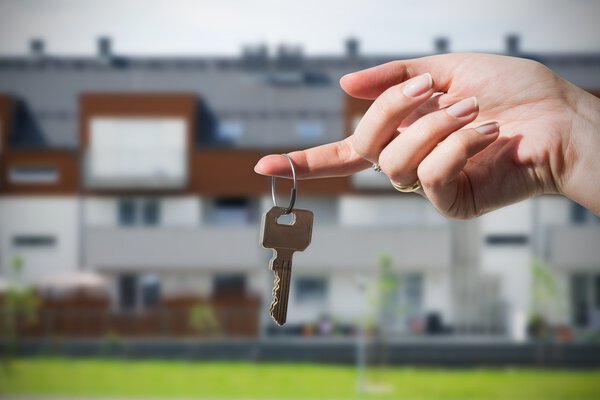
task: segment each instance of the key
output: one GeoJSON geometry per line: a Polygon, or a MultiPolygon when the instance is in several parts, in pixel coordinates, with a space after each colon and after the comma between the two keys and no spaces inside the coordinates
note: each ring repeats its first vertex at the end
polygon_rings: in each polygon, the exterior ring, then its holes
{"type": "Polygon", "coordinates": [[[261,241],[262,246],[273,250],[273,256],[270,261],[269,266],[274,273],[274,286],[272,292],[273,297],[269,310],[271,316],[277,324],[281,326],[285,324],[286,320],[291,277],[293,252],[305,250],[311,242],[313,219],[313,214],[310,210],[292,209],[293,218],[292,225],[277,223],[278,218],[288,209],[276,206],[265,213],[262,220],[261,241]]]}

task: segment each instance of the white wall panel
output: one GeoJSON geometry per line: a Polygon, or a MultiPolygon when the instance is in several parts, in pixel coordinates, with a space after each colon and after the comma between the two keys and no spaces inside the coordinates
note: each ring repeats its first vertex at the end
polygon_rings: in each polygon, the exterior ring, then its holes
{"type": "Polygon", "coordinates": [[[0,200],[0,251],[1,275],[10,277],[12,273],[11,263],[14,257],[19,256],[24,260],[23,278],[29,282],[38,281],[55,276],[75,271],[80,267],[78,258],[79,252],[79,209],[78,200],[73,197],[45,197],[41,198],[21,197],[8,197],[0,200]],[[53,245],[43,246],[19,246],[14,243],[15,237],[24,237],[38,236],[53,237],[55,241],[53,245]]]}

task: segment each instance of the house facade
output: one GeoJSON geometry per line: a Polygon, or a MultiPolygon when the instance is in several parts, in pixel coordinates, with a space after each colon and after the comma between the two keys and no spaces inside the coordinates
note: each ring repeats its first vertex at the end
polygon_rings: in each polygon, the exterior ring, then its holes
{"type": "MultiPolygon", "coordinates": [[[[426,55],[369,56],[359,53],[358,42],[350,40],[343,55],[306,57],[298,47],[282,46],[273,56],[262,46],[245,48],[239,57],[128,57],[112,53],[110,40],[100,39],[96,56],[63,57],[46,54],[38,40],[26,56],[0,58],[0,280],[15,280],[14,264],[22,264],[21,279],[34,285],[71,274],[92,272],[106,279],[110,312],[137,314],[167,304],[199,299],[218,299],[242,310],[250,307],[257,326],[252,335],[279,334],[267,314],[273,278],[267,267],[271,252],[258,245],[260,217],[271,205],[269,180],[253,173],[253,166],[263,154],[290,151],[342,139],[350,133],[370,103],[345,96],[337,82],[343,74],[394,59],[426,55]]],[[[557,196],[544,196],[498,210],[471,222],[445,221],[421,196],[396,193],[382,174],[366,171],[351,177],[300,182],[297,206],[315,211],[313,242],[307,251],[296,254],[286,331],[297,334],[326,320],[346,331],[373,313],[373,296],[384,264],[390,266],[386,276],[394,282],[390,300],[400,311],[384,316],[393,334],[447,333],[489,335],[524,340],[534,301],[531,288],[539,277],[531,267],[538,264],[552,275],[557,291],[548,319],[584,331],[600,327],[600,220],[576,204],[557,196]]],[[[511,37],[506,53],[537,59],[571,81],[596,94],[600,93],[600,55],[522,54],[511,37]]],[[[282,202],[290,188],[281,184],[282,202]]]]}

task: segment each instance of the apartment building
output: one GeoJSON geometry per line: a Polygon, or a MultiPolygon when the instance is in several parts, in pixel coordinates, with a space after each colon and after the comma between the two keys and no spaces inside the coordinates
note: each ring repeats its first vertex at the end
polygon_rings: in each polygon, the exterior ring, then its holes
{"type": "MultiPolygon", "coordinates": [[[[520,203],[468,222],[445,221],[422,197],[395,193],[384,176],[368,170],[351,177],[300,182],[298,206],[315,212],[314,240],[306,252],[296,254],[287,330],[275,330],[267,314],[273,277],[267,267],[271,252],[258,246],[260,215],[271,206],[269,179],[255,175],[252,168],[260,156],[339,140],[350,133],[370,103],[346,97],[336,83],[342,74],[395,59],[425,55],[368,56],[361,54],[356,40],[349,40],[343,55],[308,57],[297,47],[283,46],[272,56],[264,46],[246,47],[239,57],[128,57],[112,53],[110,39],[100,39],[97,54],[89,57],[59,57],[45,53],[42,40],[33,41],[28,56],[0,57],[0,280],[14,280],[13,263],[21,259],[23,280],[35,285],[88,272],[104,278],[112,311],[136,314],[182,298],[235,298],[230,303],[242,307],[255,298],[258,334],[304,331],[306,326],[330,319],[339,327],[350,327],[373,313],[373,295],[385,260],[390,263],[389,278],[395,282],[391,296],[399,311],[384,316],[393,334],[446,333],[500,335],[523,341],[531,311],[532,266],[537,259],[545,261],[562,292],[565,310],[551,310],[552,322],[569,324],[579,329],[597,329],[600,319],[600,220],[575,204],[561,197],[544,197],[520,203]]],[[[538,59],[569,80],[597,94],[600,90],[600,55],[521,54],[516,37],[508,37],[507,53],[538,59]]],[[[440,40],[435,51],[447,50],[447,42],[440,40]]],[[[283,201],[289,189],[280,184],[283,201]]]]}

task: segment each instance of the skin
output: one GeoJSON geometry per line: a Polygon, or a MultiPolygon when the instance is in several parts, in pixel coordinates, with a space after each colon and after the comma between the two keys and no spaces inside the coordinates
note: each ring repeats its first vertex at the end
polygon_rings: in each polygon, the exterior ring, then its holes
{"type": "MultiPolygon", "coordinates": [[[[392,62],[343,76],[339,84],[352,97],[375,100],[352,135],[341,141],[290,153],[300,179],[347,176],[378,163],[385,174],[396,184],[407,185],[419,179],[423,187],[417,192],[429,200],[443,216],[458,219],[468,219],[533,196],[560,193],[579,203],[600,216],[600,100],[556,75],[546,67],[536,61],[497,55],[459,53],[392,62]],[[432,78],[432,88],[418,97],[406,96],[405,88],[428,72],[432,78]],[[447,107],[471,96],[476,106],[471,114],[457,118],[448,114],[447,107]],[[492,124],[486,135],[475,129],[490,123],[498,123],[499,133],[492,124]]],[[[279,155],[268,155],[257,162],[255,169],[258,174],[290,177],[289,162],[279,155]]]]}

